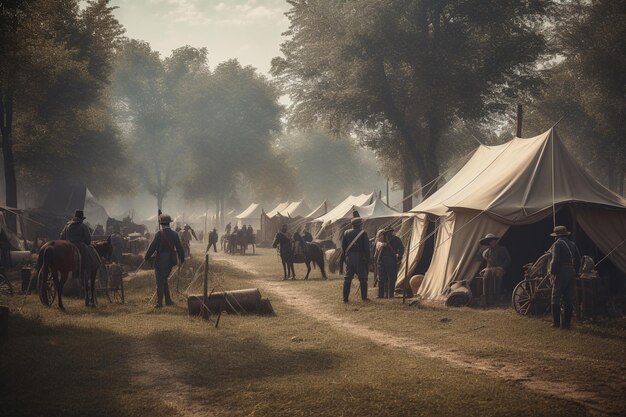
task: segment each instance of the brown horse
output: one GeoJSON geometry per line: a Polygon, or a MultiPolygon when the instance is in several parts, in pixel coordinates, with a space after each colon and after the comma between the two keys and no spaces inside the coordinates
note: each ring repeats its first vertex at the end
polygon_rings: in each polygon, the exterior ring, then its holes
{"type": "MultiPolygon", "coordinates": [[[[45,243],[40,249],[37,265],[40,301],[47,306],[53,303],[55,294],[58,294],[58,308],[64,310],[62,297],[63,287],[67,280],[70,272],[75,276],[80,276],[81,264],[80,252],[77,246],[68,241],[62,240],[54,240],[45,243]]],[[[100,258],[96,265],[92,265],[91,272],[83,274],[82,278],[85,295],[85,306],[95,306],[95,281],[98,270],[103,263],[100,258]]],[[[106,240],[94,242],[93,246],[100,257],[110,259],[112,252],[110,237],[106,240]]]]}
{"type": "Polygon", "coordinates": [[[325,270],[325,259],[324,252],[320,245],[316,243],[309,242],[305,242],[305,244],[303,256],[295,256],[295,251],[292,251],[292,263],[303,263],[306,265],[307,271],[306,275],[304,279],[308,279],[311,271],[311,263],[314,267],[316,263],[319,267],[323,278],[327,280],[327,276],[325,270]]]}

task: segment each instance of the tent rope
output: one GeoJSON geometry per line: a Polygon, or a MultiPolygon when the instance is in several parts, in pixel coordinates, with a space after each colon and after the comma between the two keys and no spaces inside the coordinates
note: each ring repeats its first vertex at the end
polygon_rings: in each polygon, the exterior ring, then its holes
{"type": "Polygon", "coordinates": [[[621,246],[625,243],[626,243],[626,238],[623,240],[616,246],[606,255],[599,261],[596,264],[595,262],[594,268],[606,259],[621,246]]]}
{"type": "Polygon", "coordinates": [[[556,221],[555,198],[555,183],[554,160],[554,128],[551,131],[551,175],[552,197],[552,209],[553,227],[556,227],[556,221]]]}

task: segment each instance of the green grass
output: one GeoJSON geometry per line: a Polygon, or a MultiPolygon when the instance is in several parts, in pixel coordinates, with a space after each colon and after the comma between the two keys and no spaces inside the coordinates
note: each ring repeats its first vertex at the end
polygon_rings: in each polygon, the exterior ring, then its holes
{"type": "MultiPolygon", "coordinates": [[[[184,298],[177,298],[177,305],[155,312],[147,301],[153,293],[153,278],[148,270],[126,284],[127,304],[115,305],[102,302],[95,311],[87,310],[79,299],[67,299],[67,313],[42,307],[35,296],[28,297],[21,313],[17,312],[22,296],[0,300],[11,305],[10,338],[0,346],[0,415],[15,416],[134,416],[170,416],[178,414],[241,416],[308,416],[533,415],[575,416],[587,414],[580,405],[538,394],[519,385],[495,377],[453,367],[446,362],[379,345],[366,338],[350,334],[298,312],[262,288],[263,296],[270,296],[277,314],[271,317],[223,315],[218,329],[203,320],[188,317],[184,298]]],[[[507,310],[444,309],[431,307],[411,308],[396,300],[363,305],[357,301],[346,308],[340,301],[340,279],[283,282],[317,299],[327,311],[358,324],[473,355],[529,365],[534,371],[559,380],[580,372],[582,383],[594,376],[583,364],[596,359],[624,367],[624,327],[582,327],[568,333],[549,330],[546,321],[519,317],[507,310]],[[561,353],[567,357],[560,362],[553,358],[561,353]]],[[[216,290],[248,288],[263,280],[278,280],[279,266],[272,251],[259,250],[260,255],[244,259],[259,272],[258,277],[220,262],[211,262],[211,284],[216,290]]],[[[190,292],[202,292],[200,279],[190,292]]],[[[189,273],[181,278],[181,284],[189,283],[189,273]]]]}

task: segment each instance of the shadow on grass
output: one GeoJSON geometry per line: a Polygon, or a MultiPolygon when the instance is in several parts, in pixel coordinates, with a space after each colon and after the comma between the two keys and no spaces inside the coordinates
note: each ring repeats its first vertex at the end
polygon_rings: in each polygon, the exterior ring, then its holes
{"type": "Polygon", "coordinates": [[[15,416],[93,416],[154,415],[171,414],[172,410],[162,402],[157,393],[141,392],[132,392],[129,373],[124,360],[125,349],[130,342],[129,338],[116,333],[94,328],[77,327],[72,325],[47,325],[37,318],[28,318],[18,315],[11,315],[9,327],[9,339],[0,346],[0,415],[15,416]],[[126,396],[131,391],[134,399],[129,402],[126,396]]]}
{"type": "Polygon", "coordinates": [[[234,389],[248,385],[250,380],[269,379],[291,375],[318,374],[337,367],[342,359],[340,355],[323,350],[307,348],[277,349],[262,342],[257,337],[237,338],[220,338],[215,345],[207,345],[207,338],[194,336],[177,331],[164,331],[152,335],[149,340],[163,358],[174,363],[182,371],[180,377],[189,385],[202,387],[219,385],[222,389],[234,389]]]}

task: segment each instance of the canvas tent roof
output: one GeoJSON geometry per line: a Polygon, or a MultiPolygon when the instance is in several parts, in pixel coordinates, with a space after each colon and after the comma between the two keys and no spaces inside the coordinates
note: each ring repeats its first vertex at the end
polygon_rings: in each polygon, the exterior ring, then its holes
{"type": "Polygon", "coordinates": [[[372,203],[374,196],[373,192],[369,194],[362,194],[357,196],[353,195],[348,196],[347,198],[326,214],[314,219],[314,221],[323,223],[324,225],[343,218],[350,217],[354,206],[364,206],[372,203]]]}
{"type": "Polygon", "coordinates": [[[282,202],[277,205],[274,209],[266,213],[266,215],[270,218],[272,218],[280,214],[285,215],[286,214],[283,214],[290,205],[291,203],[288,201],[284,202],[282,202]]]}
{"type": "Polygon", "coordinates": [[[235,216],[235,218],[240,219],[260,219],[260,218],[262,211],[262,207],[259,205],[261,204],[253,203],[251,205],[238,215],[235,216]]]}
{"type": "Polygon", "coordinates": [[[288,216],[292,218],[301,217],[305,217],[311,210],[304,200],[299,201],[291,203],[284,212],[282,211],[279,213],[284,216],[288,216]]]}
{"type": "Polygon", "coordinates": [[[371,204],[367,205],[359,206],[354,206],[353,209],[358,210],[361,217],[365,219],[383,218],[394,217],[402,217],[406,215],[390,207],[386,204],[379,198],[374,198],[374,200],[371,204]]]}
{"type": "Polygon", "coordinates": [[[315,219],[319,217],[325,215],[329,208],[330,208],[327,200],[325,200],[318,206],[312,211],[305,216],[304,217],[308,219],[315,219]]]}
{"type": "Polygon", "coordinates": [[[418,294],[427,299],[443,299],[451,282],[474,277],[480,265],[475,259],[479,239],[487,233],[503,236],[511,225],[524,225],[538,222],[568,203],[576,212],[576,220],[585,232],[604,253],[612,252],[610,258],[621,270],[626,271],[626,246],[618,247],[626,232],[626,200],[607,189],[596,181],[578,164],[559,139],[553,128],[542,134],[529,139],[515,138],[500,146],[480,146],[456,175],[435,193],[410,211],[419,214],[414,218],[413,235],[408,255],[411,266],[417,265],[427,231],[428,214],[439,219],[434,252],[430,265],[418,294]]]}

